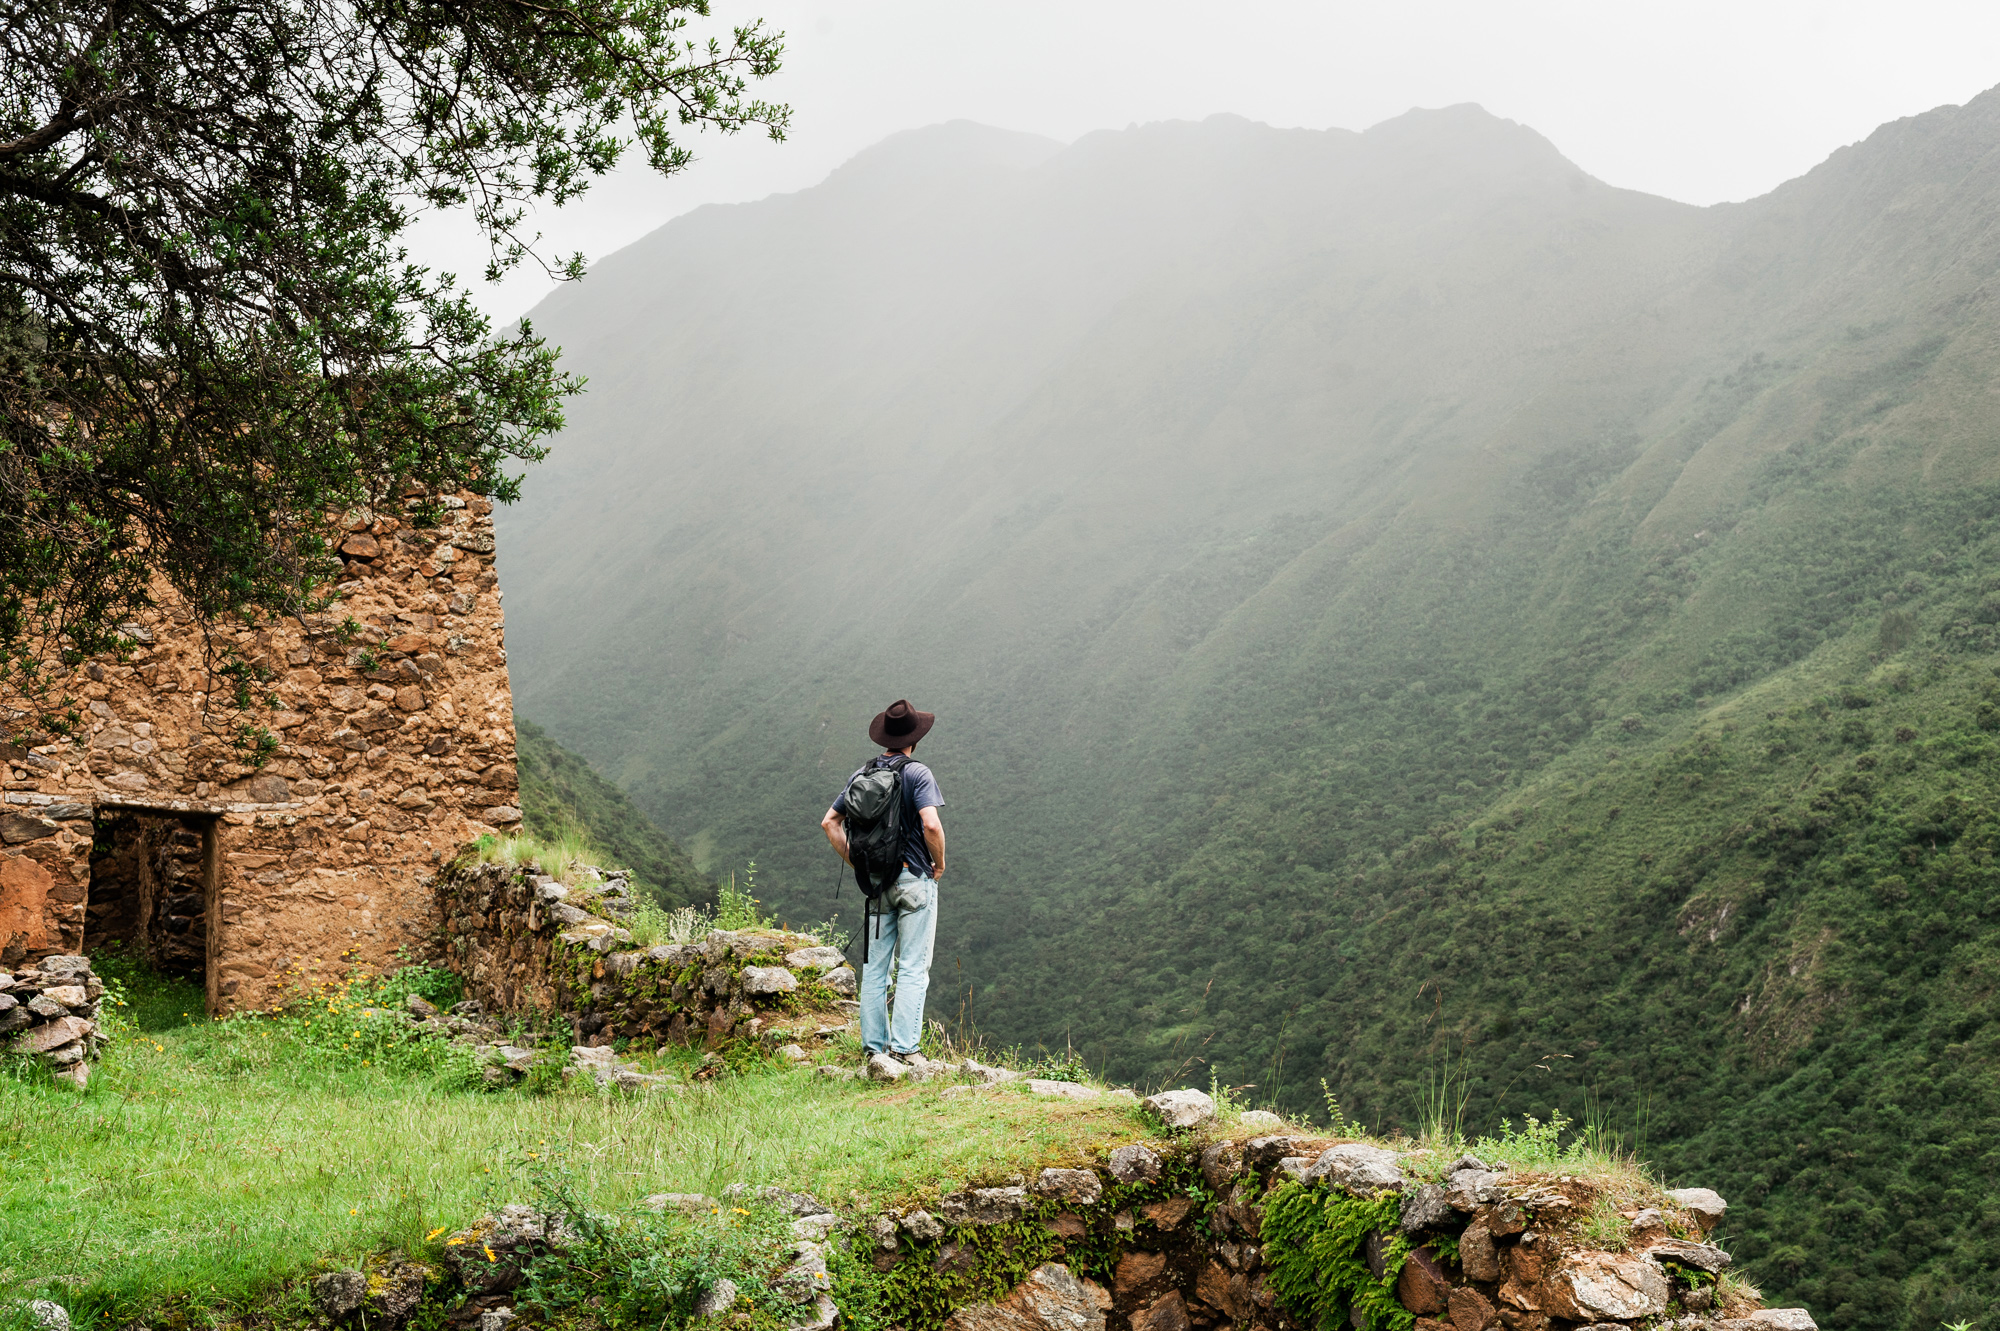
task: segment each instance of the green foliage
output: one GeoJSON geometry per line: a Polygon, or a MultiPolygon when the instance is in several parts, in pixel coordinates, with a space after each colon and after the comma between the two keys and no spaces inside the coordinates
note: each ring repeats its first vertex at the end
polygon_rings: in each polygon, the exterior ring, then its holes
{"type": "Polygon", "coordinates": [[[1588,1146],[1584,1134],[1578,1133],[1565,1145],[1560,1139],[1573,1124],[1561,1108],[1555,1108],[1546,1122],[1532,1114],[1523,1114],[1522,1127],[1516,1132],[1511,1119],[1503,1119],[1498,1136],[1482,1136],[1473,1145],[1473,1150],[1526,1168],[1558,1171],[1583,1159],[1588,1146]]]}
{"type": "Polygon", "coordinates": [[[226,1021],[270,1024],[286,1043],[288,1055],[302,1067],[327,1071],[378,1067],[393,1073],[431,1075],[447,1087],[467,1089],[480,1085],[479,1070],[471,1051],[462,1045],[411,1031],[403,1002],[413,994],[444,1008],[463,996],[459,977],[440,968],[412,965],[381,976],[353,970],[342,979],[316,979],[296,969],[290,977],[288,1001],[275,1017],[253,1012],[234,1015],[226,1021]]]}
{"type": "Polygon", "coordinates": [[[714,927],[725,930],[765,929],[775,927],[775,921],[762,914],[759,908],[761,904],[756,895],[756,866],[753,860],[747,867],[742,885],[738,885],[733,871],[724,883],[718,885],[714,927]]]}
{"type": "Polygon", "coordinates": [[[560,745],[544,729],[518,716],[514,720],[524,829],[542,839],[578,832],[588,844],[600,848],[608,862],[632,871],[634,884],[668,911],[713,899],[714,885],[700,873],[686,853],[635,807],[624,793],[600,776],[583,758],[560,745]]]}
{"type": "Polygon", "coordinates": [[[767,1279],[784,1265],[784,1251],[793,1240],[789,1216],[768,1205],[723,1205],[710,1214],[690,1217],[672,1209],[656,1214],[641,1209],[611,1216],[592,1210],[565,1158],[527,1151],[526,1177],[532,1202],[541,1213],[560,1217],[575,1238],[562,1254],[531,1262],[517,1297],[522,1305],[551,1321],[585,1306],[592,1308],[594,1320],[609,1328],[686,1326],[694,1320],[695,1305],[720,1278],[730,1278],[738,1285],[738,1314],[754,1326],[776,1327],[786,1307],[767,1279]]]}
{"type": "Polygon", "coordinates": [[[1288,1180],[1267,1197],[1260,1233],[1272,1286],[1288,1308],[1319,1331],[1333,1331],[1350,1324],[1372,1331],[1408,1331],[1415,1319],[1395,1298],[1395,1285],[1413,1241],[1400,1230],[1400,1199],[1394,1192],[1373,1198],[1353,1197],[1329,1191],[1321,1185],[1288,1180]],[[1383,1249],[1383,1275],[1378,1279],[1369,1269],[1366,1248],[1371,1236],[1378,1236],[1383,1249]]]}
{"type": "MultiPolygon", "coordinates": [[[[152,579],[164,578],[204,626],[249,606],[294,613],[320,601],[339,568],[332,514],[419,487],[514,495],[506,466],[542,456],[536,440],[562,425],[562,400],[582,388],[526,323],[498,339],[455,280],[409,263],[400,237],[422,211],[463,207],[489,244],[489,280],[533,255],[521,228],[533,202],[569,202],[638,142],[653,169],[671,175],[691,162],[684,131],[762,125],[779,137],[788,112],[747,95],[748,82],[776,72],[782,45],[753,21],[708,40],[689,29],[707,0],[584,0],[557,13],[525,4],[371,10],[273,0],[214,7],[174,3],[107,12],[92,0],[54,0],[0,12],[0,143],[0,402],[0,687],[38,729],[68,724],[74,703],[56,687],[79,658],[119,649],[121,623],[152,604],[152,579]]],[[[581,255],[555,271],[579,277],[581,255]]]]}

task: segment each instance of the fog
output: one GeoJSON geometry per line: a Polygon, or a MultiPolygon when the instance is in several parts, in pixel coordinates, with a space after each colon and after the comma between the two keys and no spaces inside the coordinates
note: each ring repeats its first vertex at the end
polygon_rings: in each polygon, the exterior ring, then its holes
{"type": "MultiPolygon", "coordinates": [[[[794,106],[794,130],[782,145],[756,134],[695,136],[700,161],[684,177],[664,182],[634,159],[569,208],[536,217],[549,255],[581,251],[593,262],[690,208],[806,188],[858,151],[896,131],[962,118],[1068,141],[1095,129],[1229,112],[1278,126],[1363,128],[1411,108],[1475,102],[1497,115],[1535,126],[1589,173],[1615,184],[1699,205],[1760,195],[1884,122],[1973,96],[2000,72],[2000,7],[1957,0],[1778,2],[1491,3],[1475,0],[1356,4],[1255,0],[1214,7],[1173,0],[1007,3],[990,0],[773,0],[763,4],[721,0],[718,24],[760,16],[788,36],[786,68],[760,92],[794,106]]],[[[419,258],[475,281],[485,258],[462,217],[436,216],[419,223],[412,246],[419,258]]],[[[477,283],[483,307],[501,321],[520,316],[553,285],[533,264],[495,288],[477,283]]]]}

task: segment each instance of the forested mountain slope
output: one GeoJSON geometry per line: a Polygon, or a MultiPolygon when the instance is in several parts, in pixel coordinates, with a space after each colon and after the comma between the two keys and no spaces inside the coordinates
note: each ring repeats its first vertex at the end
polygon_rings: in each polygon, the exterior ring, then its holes
{"type": "Polygon", "coordinates": [[[884,702],[907,695],[942,718],[922,751],[941,776],[953,849],[933,998],[1003,1039],[1075,1044],[1116,1075],[1165,1077],[1193,1054],[1295,1106],[1315,1100],[1321,1075],[1364,1122],[1413,1123],[1426,1089],[1380,1071],[1429,1059],[1475,1126],[1557,1105],[1637,1133],[1665,1168],[1729,1182],[1736,1249],[1778,1295],[1805,1299],[1830,1327],[1931,1326],[1996,1303],[1993,1008],[2000,961],[1991,823],[1999,501],[2000,95],[1893,124],[1757,201],[1698,210],[1593,181],[1532,132],[1469,107],[1410,114],[1363,133],[1280,131],[1224,117],[1054,143],[958,124],[890,139],[805,193],[689,215],[609,260],[534,314],[592,387],[502,528],[515,682],[523,706],[614,777],[699,859],[756,857],[795,916],[822,915],[833,866],[814,827],[884,702]],[[1812,1266],[1767,1236],[1801,1230],[1841,1260],[1812,1266]]]}
{"type": "Polygon", "coordinates": [[[688,855],[630,802],[625,793],[596,773],[585,759],[563,747],[537,725],[517,715],[515,722],[519,774],[525,826],[532,835],[548,838],[577,833],[612,866],[631,869],[635,882],[668,909],[711,900],[715,885],[698,871],[688,855]]]}

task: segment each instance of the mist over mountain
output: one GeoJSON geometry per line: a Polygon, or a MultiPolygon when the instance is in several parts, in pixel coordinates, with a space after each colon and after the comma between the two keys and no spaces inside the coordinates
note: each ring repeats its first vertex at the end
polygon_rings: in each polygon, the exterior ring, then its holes
{"type": "Polygon", "coordinates": [[[1096,1067],[1138,1080],[1216,1076],[1296,1107],[1318,1103],[1322,1076],[1356,1119],[1394,1127],[1446,1106],[1477,1131],[1524,1112],[1594,1114],[1731,1197],[1732,1247],[1774,1294],[1807,1301],[1826,1327],[1913,1326],[1994,1315],[2000,1247],[1979,1200],[2000,1194],[1996,767],[2000,389],[2000,94],[1894,123],[1758,200],[1700,210],[1592,180],[1533,131],[1467,106],[1411,113],[1363,132],[1278,130],[1230,117],[1090,135],[1071,146],[960,122],[895,136],[802,193],[691,213],[598,265],[531,316],[591,386],[500,530],[517,705],[616,781],[709,872],[754,857],[771,902],[796,920],[846,913],[816,819],[868,746],[866,718],[901,695],[941,717],[920,753],[939,773],[951,846],[931,1004],[1005,1042],[1074,1043],[1096,1067]],[[1430,1065],[1435,1095],[1381,1070],[1430,1065]]]}

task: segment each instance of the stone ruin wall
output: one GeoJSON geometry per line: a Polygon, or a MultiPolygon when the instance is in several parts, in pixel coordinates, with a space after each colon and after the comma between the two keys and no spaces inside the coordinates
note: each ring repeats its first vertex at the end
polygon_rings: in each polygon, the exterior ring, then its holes
{"type": "Polygon", "coordinates": [[[201,634],[172,601],[126,629],[129,653],[87,661],[69,683],[85,721],[76,739],[28,746],[0,743],[0,967],[125,940],[162,968],[204,979],[212,1013],[278,1004],[291,967],[326,973],[349,963],[393,967],[399,948],[427,949],[434,912],[425,878],[473,837],[512,829],[521,820],[490,501],[466,492],[442,498],[442,522],[421,526],[422,499],[349,515],[338,599],[322,613],[201,634]],[[239,713],[227,667],[232,654],[258,672],[255,708],[239,713]],[[277,745],[261,767],[239,746],[237,726],[245,720],[268,729],[277,745]]]}

